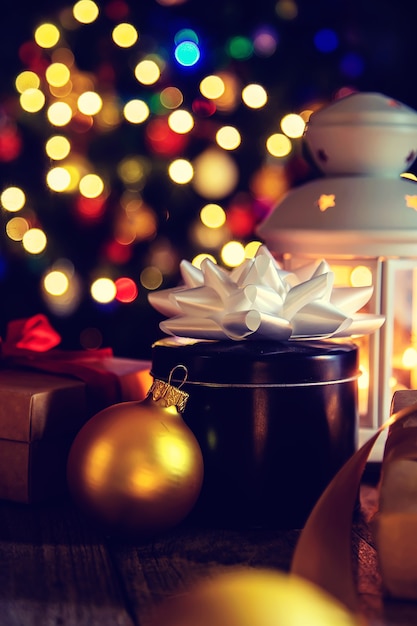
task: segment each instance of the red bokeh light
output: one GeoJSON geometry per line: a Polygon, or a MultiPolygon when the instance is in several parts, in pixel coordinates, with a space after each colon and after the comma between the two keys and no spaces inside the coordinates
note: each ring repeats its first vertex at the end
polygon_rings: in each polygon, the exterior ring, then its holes
{"type": "Polygon", "coordinates": [[[76,204],[76,210],[79,216],[85,221],[96,221],[100,219],[103,215],[105,210],[105,199],[102,195],[96,198],[87,198],[81,195],[77,197],[76,204]]]}
{"type": "Polygon", "coordinates": [[[138,290],[137,286],[133,280],[127,277],[120,277],[115,281],[116,289],[116,299],[121,302],[126,303],[132,302],[136,299],[138,294],[138,290]]]}
{"type": "Polygon", "coordinates": [[[155,119],[148,123],[146,131],[146,139],[149,146],[154,153],[168,156],[177,154],[183,151],[188,142],[187,136],[176,133],[170,128],[166,119],[155,119]]]}
{"type": "Polygon", "coordinates": [[[0,161],[4,162],[8,162],[12,161],[17,158],[20,154],[22,150],[22,140],[20,135],[17,130],[18,129],[8,127],[0,131],[0,161]]]}
{"type": "Polygon", "coordinates": [[[112,263],[120,265],[129,262],[132,257],[132,247],[127,245],[122,244],[115,240],[112,240],[106,244],[105,249],[105,254],[107,259],[112,263]]]}

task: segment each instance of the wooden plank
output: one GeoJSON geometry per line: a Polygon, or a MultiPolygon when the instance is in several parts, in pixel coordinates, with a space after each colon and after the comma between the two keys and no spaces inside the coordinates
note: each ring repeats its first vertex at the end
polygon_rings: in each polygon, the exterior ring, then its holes
{"type": "Polygon", "coordinates": [[[170,596],[185,592],[191,584],[224,568],[236,565],[277,568],[287,572],[299,531],[283,531],[259,529],[245,530],[213,529],[181,526],[148,542],[130,544],[113,538],[109,546],[114,561],[124,582],[130,605],[141,626],[146,626],[151,608],[170,596]]]}
{"type": "MultiPolygon", "coordinates": [[[[46,505],[29,506],[0,502],[0,622],[2,626],[58,626],[148,626],[151,608],[171,595],[185,592],[192,582],[234,565],[248,565],[254,567],[270,567],[288,571],[299,534],[297,530],[250,529],[246,530],[203,528],[185,524],[150,540],[124,540],[119,537],[103,536],[83,518],[69,502],[64,500],[46,505]]],[[[362,510],[355,515],[352,537],[352,555],[355,565],[362,610],[371,626],[411,626],[417,623],[417,604],[391,601],[383,596],[370,520],[377,504],[377,493],[374,486],[361,486],[362,510]]]]}
{"type": "Polygon", "coordinates": [[[39,626],[44,626],[60,624],[67,626],[132,626],[133,622],[125,606],[123,593],[102,538],[84,523],[70,504],[63,502],[58,505],[54,504],[33,506],[4,503],[0,504],[0,619],[2,626],[39,626]]]}

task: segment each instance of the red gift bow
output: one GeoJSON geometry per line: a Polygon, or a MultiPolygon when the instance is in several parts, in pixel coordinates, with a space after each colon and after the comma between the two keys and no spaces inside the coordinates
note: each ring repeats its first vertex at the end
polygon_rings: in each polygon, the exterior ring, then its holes
{"type": "Polygon", "coordinates": [[[7,327],[5,340],[0,339],[1,355],[7,364],[38,370],[60,375],[68,375],[81,380],[87,384],[88,400],[92,403],[90,410],[97,410],[121,401],[121,394],[120,383],[117,375],[99,366],[100,359],[113,357],[113,352],[111,348],[104,348],[92,351],[70,351],[54,349],[61,341],[60,335],[54,330],[46,316],[42,314],[38,314],[30,318],[10,321],[7,327]]]}

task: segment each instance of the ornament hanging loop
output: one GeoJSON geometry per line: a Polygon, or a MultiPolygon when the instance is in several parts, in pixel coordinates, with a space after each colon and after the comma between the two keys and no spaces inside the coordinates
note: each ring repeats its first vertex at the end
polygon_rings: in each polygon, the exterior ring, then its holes
{"type": "Polygon", "coordinates": [[[180,388],[186,381],[188,374],[187,368],[183,365],[179,364],[171,370],[167,382],[157,379],[154,380],[149,390],[148,395],[151,394],[154,401],[159,401],[166,407],[175,406],[179,412],[183,412],[189,397],[189,394],[181,390],[180,388]],[[182,368],[184,371],[184,377],[178,387],[176,387],[171,384],[173,373],[178,368],[182,368]]]}
{"type": "Polygon", "coordinates": [[[180,369],[184,370],[184,374],[183,379],[177,387],[179,389],[183,386],[187,379],[188,375],[188,370],[185,365],[179,364],[172,368],[171,370],[168,379],[168,384],[171,385],[172,383],[172,378],[175,371],[175,370],[180,369]]]}

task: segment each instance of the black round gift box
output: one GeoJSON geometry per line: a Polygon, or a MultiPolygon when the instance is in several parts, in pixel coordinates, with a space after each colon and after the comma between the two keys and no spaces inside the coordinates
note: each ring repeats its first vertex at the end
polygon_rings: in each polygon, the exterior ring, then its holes
{"type": "Polygon", "coordinates": [[[328,341],[200,341],[177,338],[165,338],[153,344],[151,373],[154,378],[167,381],[190,394],[182,417],[195,435],[202,449],[205,476],[201,495],[189,519],[205,525],[246,527],[299,528],[303,526],[313,506],[329,481],[356,449],[358,428],[357,389],[358,365],[358,348],[353,342],[339,343],[328,341]]]}

